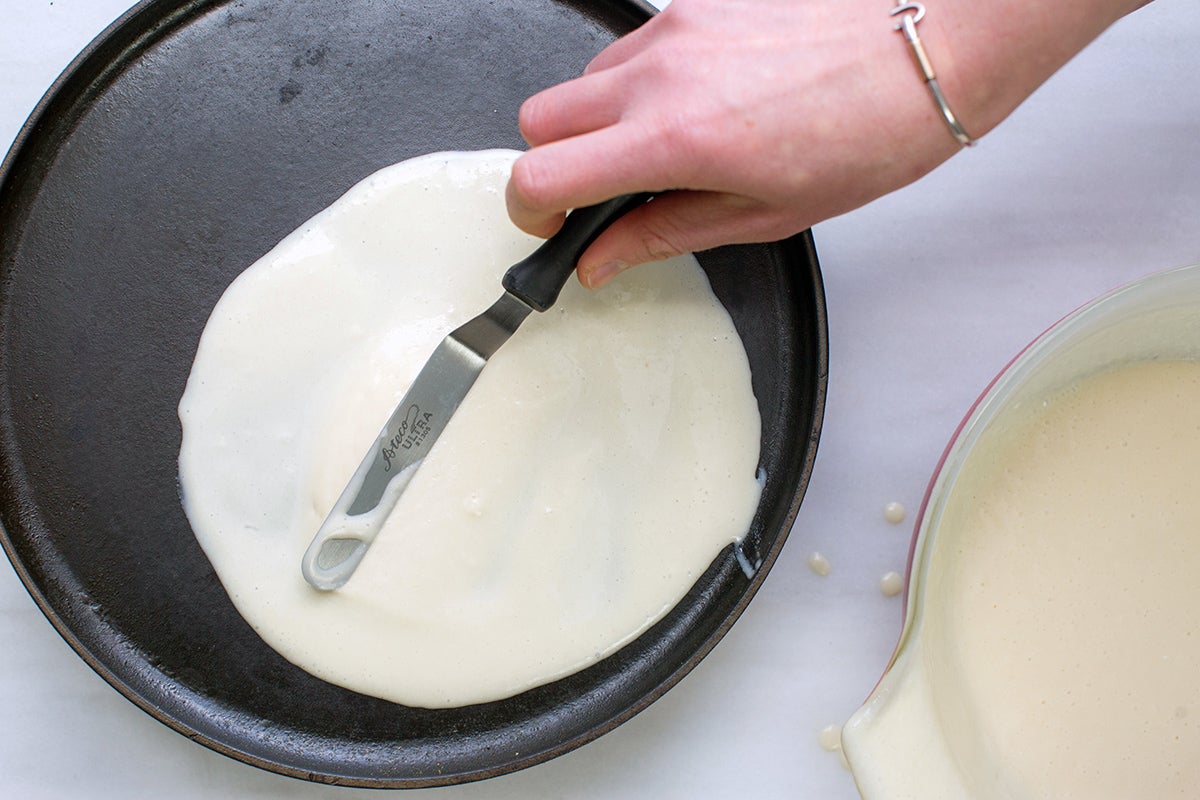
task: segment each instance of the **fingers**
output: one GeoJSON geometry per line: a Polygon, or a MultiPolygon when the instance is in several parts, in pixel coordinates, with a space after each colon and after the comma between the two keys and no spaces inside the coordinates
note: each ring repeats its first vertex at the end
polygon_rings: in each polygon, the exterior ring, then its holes
{"type": "Polygon", "coordinates": [[[509,215],[518,227],[534,235],[545,236],[553,233],[561,223],[561,213],[567,209],[589,205],[623,194],[641,191],[661,191],[669,187],[664,183],[676,157],[667,143],[632,125],[618,124],[583,135],[545,144],[523,154],[514,163],[506,194],[509,215]]]}
{"type": "Polygon", "coordinates": [[[619,66],[643,51],[657,35],[665,10],[649,20],[638,28],[607,46],[587,65],[583,74],[590,75],[619,66]]]}
{"type": "Polygon", "coordinates": [[[567,209],[584,206],[627,192],[666,188],[645,185],[646,169],[652,165],[642,148],[637,126],[619,127],[630,106],[630,77],[620,67],[644,49],[661,14],[606,48],[590,64],[582,77],[545,89],[524,101],[518,115],[519,130],[532,149],[517,160],[506,190],[506,202],[510,216],[517,226],[532,234],[548,238],[560,228],[567,209]]]}
{"type": "Polygon", "coordinates": [[[628,97],[630,76],[623,70],[617,70],[646,49],[656,36],[656,24],[660,18],[660,14],[632,32],[609,45],[589,63],[581,77],[548,88],[526,100],[519,112],[519,125],[522,135],[531,146],[536,146],[612,125],[619,119],[628,97]]]}
{"type": "Polygon", "coordinates": [[[529,209],[517,196],[514,183],[511,179],[506,187],[505,199],[508,213],[510,218],[518,228],[532,235],[542,238],[548,238],[554,235],[562,227],[566,215],[566,211],[537,211],[529,209]]]}
{"type": "Polygon", "coordinates": [[[578,135],[609,126],[618,121],[622,113],[624,92],[619,84],[619,76],[611,71],[574,79],[544,90],[525,100],[518,113],[518,124],[522,136],[533,147],[578,135]]]}
{"type": "Polygon", "coordinates": [[[758,203],[730,195],[706,192],[672,192],[656,198],[625,215],[597,238],[581,257],[576,271],[580,280],[587,288],[599,288],[621,272],[636,265],[732,243],[771,241],[797,232],[805,227],[801,222],[782,219],[758,203]]]}

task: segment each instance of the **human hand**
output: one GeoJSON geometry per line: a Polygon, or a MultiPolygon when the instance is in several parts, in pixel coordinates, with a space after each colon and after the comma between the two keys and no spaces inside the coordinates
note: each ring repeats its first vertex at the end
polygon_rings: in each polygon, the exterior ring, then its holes
{"type": "MultiPolygon", "coordinates": [[[[673,0],[666,10],[597,55],[581,77],[536,94],[523,105],[518,122],[531,148],[516,161],[506,197],[513,222],[530,233],[548,237],[558,228],[566,210],[638,190],[662,193],[616,222],[582,255],[577,268],[582,283],[595,288],[628,266],[720,245],[780,239],[861,205],[921,177],[959,150],[931,99],[902,36],[892,31],[892,0],[673,0]]],[[[994,126],[1056,69],[1138,0],[992,0],[938,0],[919,27],[947,98],[969,132],[978,138],[994,126]]]]}

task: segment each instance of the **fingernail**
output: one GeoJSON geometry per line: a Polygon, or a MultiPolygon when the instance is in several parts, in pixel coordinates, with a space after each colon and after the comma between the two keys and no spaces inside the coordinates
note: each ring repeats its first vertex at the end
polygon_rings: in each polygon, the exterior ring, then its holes
{"type": "Polygon", "coordinates": [[[585,274],[585,285],[589,288],[599,288],[625,269],[628,269],[629,265],[625,262],[617,260],[605,262],[594,268],[585,274]]]}

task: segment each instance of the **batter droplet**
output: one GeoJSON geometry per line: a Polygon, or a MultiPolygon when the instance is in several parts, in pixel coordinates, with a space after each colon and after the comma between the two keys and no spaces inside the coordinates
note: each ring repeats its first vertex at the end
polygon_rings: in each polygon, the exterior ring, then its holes
{"type": "Polygon", "coordinates": [[[879,583],[880,590],[886,597],[893,597],[900,594],[903,590],[904,586],[904,580],[902,575],[894,571],[890,571],[882,576],[879,583]]]}
{"type": "Polygon", "coordinates": [[[826,576],[830,574],[831,570],[831,565],[828,559],[824,555],[815,551],[808,556],[808,565],[810,570],[815,574],[821,576],[826,576]]]}

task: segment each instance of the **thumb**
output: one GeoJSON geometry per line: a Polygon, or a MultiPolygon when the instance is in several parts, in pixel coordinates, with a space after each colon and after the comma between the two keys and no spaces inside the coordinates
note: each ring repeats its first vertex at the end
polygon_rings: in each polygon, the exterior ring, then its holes
{"type": "Polygon", "coordinates": [[[673,191],[657,197],[629,212],[615,222],[594,241],[580,257],[577,268],[578,278],[586,288],[599,288],[623,271],[637,265],[722,245],[772,239],[767,222],[765,209],[748,200],[724,193],[689,191],[673,191]]]}

